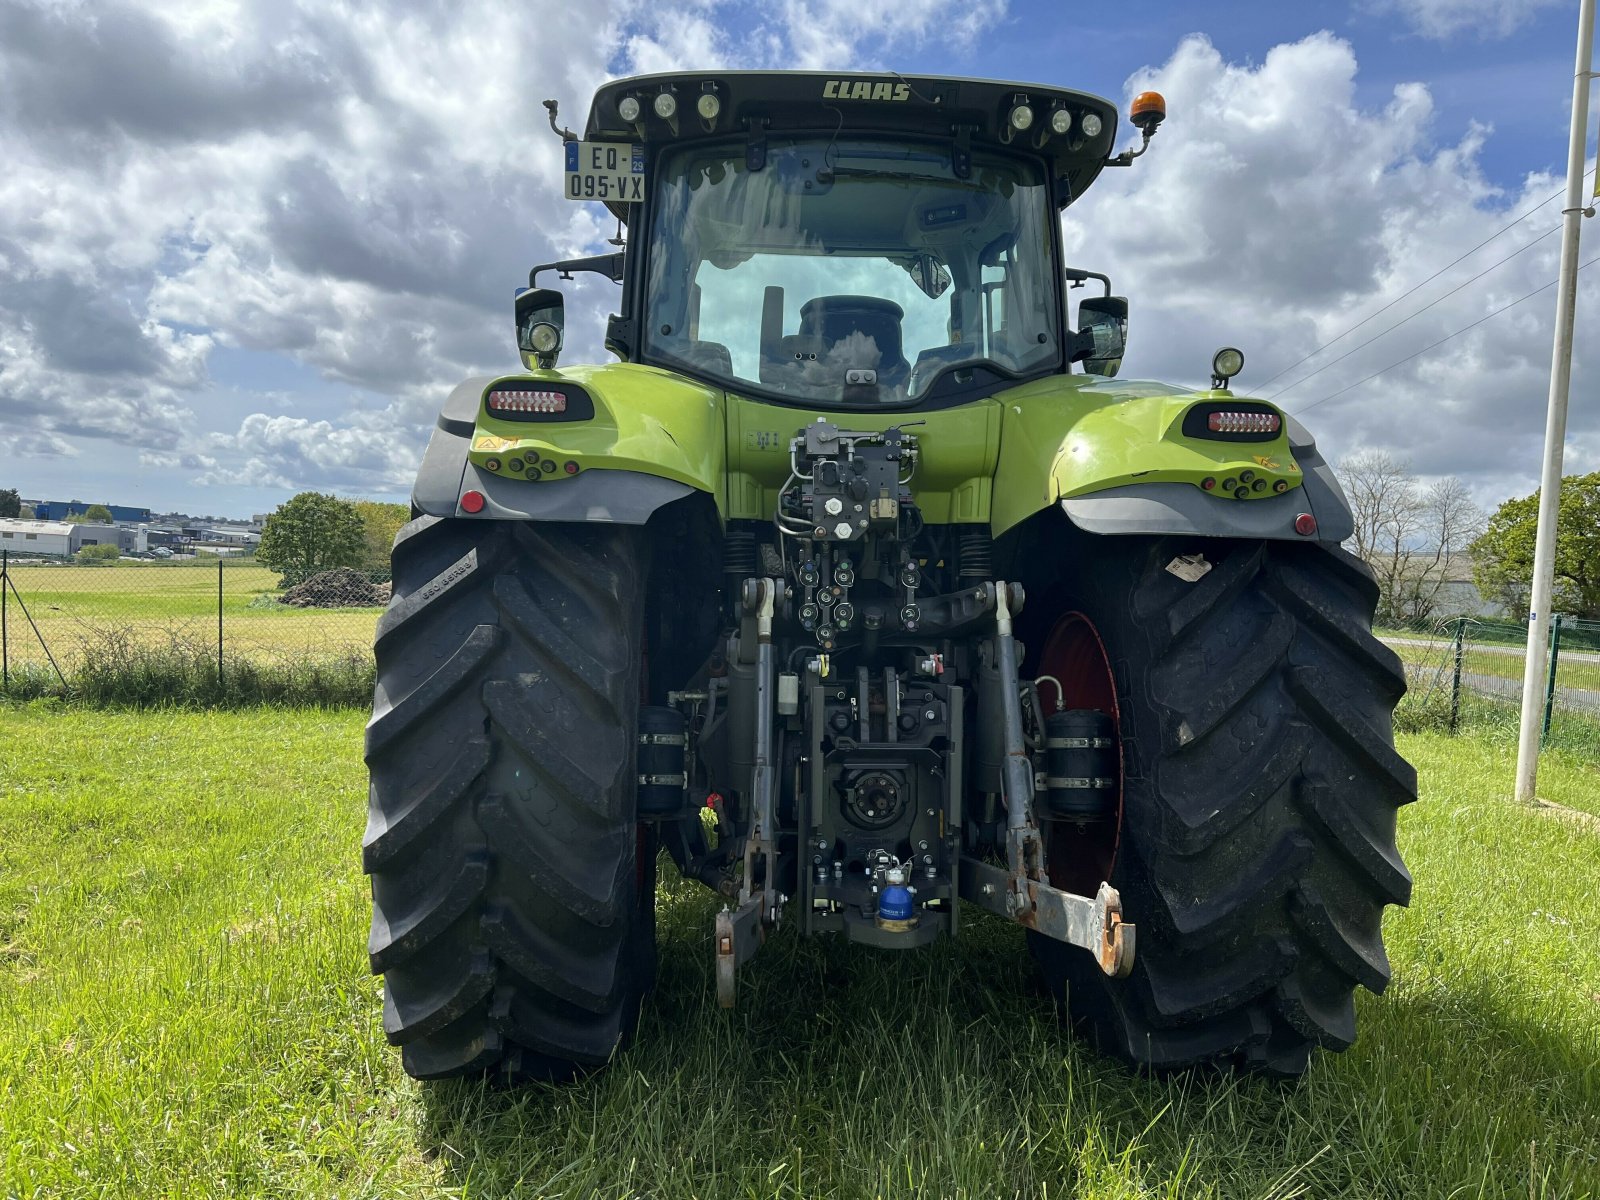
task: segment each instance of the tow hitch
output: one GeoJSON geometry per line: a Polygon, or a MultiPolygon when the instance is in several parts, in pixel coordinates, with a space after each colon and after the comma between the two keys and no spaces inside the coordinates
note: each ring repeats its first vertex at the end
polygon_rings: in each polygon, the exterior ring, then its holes
{"type": "Polygon", "coordinates": [[[961,897],[1040,933],[1092,952],[1106,975],[1121,978],[1131,973],[1135,952],[1135,926],[1122,920],[1120,894],[1108,883],[1102,881],[1094,898],[1057,889],[1046,882],[1043,846],[1033,817],[1034,773],[1024,740],[1016,643],[1013,635],[1012,612],[1020,609],[1025,598],[1019,584],[997,584],[997,657],[1003,695],[1005,763],[1002,778],[1007,824],[1007,864],[1004,868],[963,855],[961,879],[961,897]]]}

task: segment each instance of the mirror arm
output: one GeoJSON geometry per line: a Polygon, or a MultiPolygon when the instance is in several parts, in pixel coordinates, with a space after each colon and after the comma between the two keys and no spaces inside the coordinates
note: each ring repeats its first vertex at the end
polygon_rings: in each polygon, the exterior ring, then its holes
{"type": "Polygon", "coordinates": [[[623,256],[621,252],[560,261],[536,266],[529,273],[529,287],[538,287],[537,278],[544,271],[556,270],[561,279],[570,280],[574,273],[586,272],[604,275],[615,283],[621,283],[623,276],[623,256]]]}
{"type": "Polygon", "coordinates": [[[1108,298],[1111,294],[1111,282],[1108,276],[1100,273],[1068,267],[1064,269],[1064,277],[1074,285],[1086,282],[1090,279],[1095,279],[1101,281],[1105,288],[1104,295],[1108,298]]]}

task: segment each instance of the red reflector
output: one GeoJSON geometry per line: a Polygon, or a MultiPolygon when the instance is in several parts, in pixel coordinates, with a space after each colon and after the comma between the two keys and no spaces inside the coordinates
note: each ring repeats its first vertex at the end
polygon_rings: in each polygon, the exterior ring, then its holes
{"type": "Polygon", "coordinates": [[[486,502],[483,494],[475,490],[468,490],[460,497],[460,506],[465,512],[475,514],[482,511],[486,502]]]}
{"type": "Polygon", "coordinates": [[[1213,477],[1207,477],[1201,483],[1203,490],[1212,491],[1216,486],[1216,479],[1213,477]]]}
{"type": "Polygon", "coordinates": [[[1295,532],[1303,536],[1313,536],[1317,530],[1317,523],[1315,517],[1308,513],[1302,513],[1296,516],[1294,523],[1295,532]]]}
{"type": "Polygon", "coordinates": [[[567,474],[572,475],[578,473],[579,469],[579,464],[575,461],[567,461],[564,465],[564,470],[567,474]]]}
{"type": "Polygon", "coordinates": [[[1280,429],[1281,419],[1277,413],[1261,412],[1218,411],[1208,414],[1208,429],[1215,433],[1275,433],[1280,429]]]}
{"type": "Polygon", "coordinates": [[[487,398],[487,406],[491,411],[559,414],[567,410],[567,397],[564,393],[547,390],[519,389],[498,389],[490,392],[487,398]]]}

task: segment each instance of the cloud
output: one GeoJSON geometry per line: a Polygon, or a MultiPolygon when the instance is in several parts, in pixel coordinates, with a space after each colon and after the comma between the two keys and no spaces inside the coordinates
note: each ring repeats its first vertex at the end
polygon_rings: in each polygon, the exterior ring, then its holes
{"type": "Polygon", "coordinates": [[[1381,11],[1397,12],[1417,32],[1428,38],[1445,40],[1471,33],[1483,39],[1506,37],[1532,20],[1541,10],[1560,5],[1561,0],[1388,0],[1376,6],[1381,11]]]}
{"type": "Polygon", "coordinates": [[[1002,21],[1008,9],[1008,0],[783,0],[762,10],[754,31],[734,42],[728,33],[731,15],[750,11],[736,0],[692,0],[674,9],[642,4],[629,10],[630,33],[618,66],[632,74],[680,70],[685,63],[715,67],[817,70],[861,70],[884,66],[890,54],[903,66],[912,53],[934,48],[958,62],[978,34],[1002,21]]]}
{"type": "MultiPolygon", "coordinates": [[[[527,82],[569,99],[587,95],[604,76],[616,5],[551,10],[535,22],[506,22],[503,7],[485,3],[337,14],[313,4],[172,5],[165,11],[128,4],[60,5],[22,2],[0,12],[0,261],[9,282],[0,295],[0,420],[16,446],[47,447],[99,438],[170,453],[203,431],[208,351],[219,344],[286,356],[357,392],[388,395],[391,442],[416,454],[439,397],[464,374],[516,365],[507,331],[510,294],[521,268],[587,247],[602,229],[594,215],[559,199],[559,151],[527,82]]],[[[369,474],[372,437],[323,439],[369,474]]],[[[239,468],[257,462],[243,442],[232,447],[239,468]]],[[[257,442],[273,427],[269,425],[240,432],[257,442]]],[[[291,459],[272,459],[276,479],[291,459]]]]}
{"type": "Polygon", "coordinates": [[[328,491],[387,494],[406,489],[415,473],[416,461],[412,446],[396,439],[384,413],[366,423],[336,425],[329,421],[257,413],[246,417],[234,435],[212,435],[207,446],[212,453],[184,462],[184,466],[202,468],[194,481],[203,486],[239,483],[239,472],[255,484],[290,489],[309,487],[328,491]]]}
{"type": "MultiPolygon", "coordinates": [[[[1558,237],[1544,235],[1559,223],[1558,205],[1550,203],[1463,263],[1303,365],[1276,376],[1558,191],[1559,180],[1533,174],[1511,195],[1486,183],[1477,158],[1492,130],[1475,125],[1440,143],[1427,89],[1403,84],[1378,108],[1357,104],[1356,59],[1350,44],[1325,33],[1274,48],[1258,65],[1231,63],[1204,37],[1187,38],[1165,64],[1129,79],[1128,94],[1152,88],[1167,95],[1170,114],[1148,153],[1128,169],[1109,170],[1063,220],[1070,259],[1077,265],[1110,270],[1117,290],[1132,295],[1132,327],[1124,374],[1203,384],[1213,349],[1228,343],[1245,349],[1248,367],[1235,386],[1299,411],[1333,457],[1373,446],[1410,458],[1422,473],[1472,476],[1482,500],[1498,500],[1536,475],[1552,332],[1553,290],[1331,399],[1325,399],[1556,278],[1558,237]],[[1451,294],[1465,279],[1524,247],[1510,262],[1451,294]],[[1317,369],[1371,337],[1374,343],[1333,366],[1317,369]],[[1445,298],[1396,330],[1395,324],[1441,297],[1445,298]]],[[[1574,432],[1600,431],[1600,413],[1574,411],[1574,432]]],[[[1586,307],[1600,301],[1599,268],[1583,282],[1586,307]]],[[[1574,464],[1600,465],[1581,449],[1575,446],[1574,464]]],[[[1580,370],[1587,367],[1593,344],[1580,347],[1580,370]]]]}

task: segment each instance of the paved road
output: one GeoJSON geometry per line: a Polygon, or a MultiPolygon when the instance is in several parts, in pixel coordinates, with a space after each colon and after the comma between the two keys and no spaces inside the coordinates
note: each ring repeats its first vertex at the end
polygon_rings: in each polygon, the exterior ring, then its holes
{"type": "MultiPolygon", "coordinates": [[[[1450,639],[1400,638],[1387,636],[1380,639],[1391,646],[1409,646],[1435,649],[1452,645],[1450,639]]],[[[1512,646],[1469,641],[1468,648],[1473,653],[1487,653],[1522,658],[1525,652],[1524,648],[1512,646]]],[[[1576,651],[1561,649],[1560,660],[1596,664],[1600,664],[1600,653],[1576,651]]]]}

